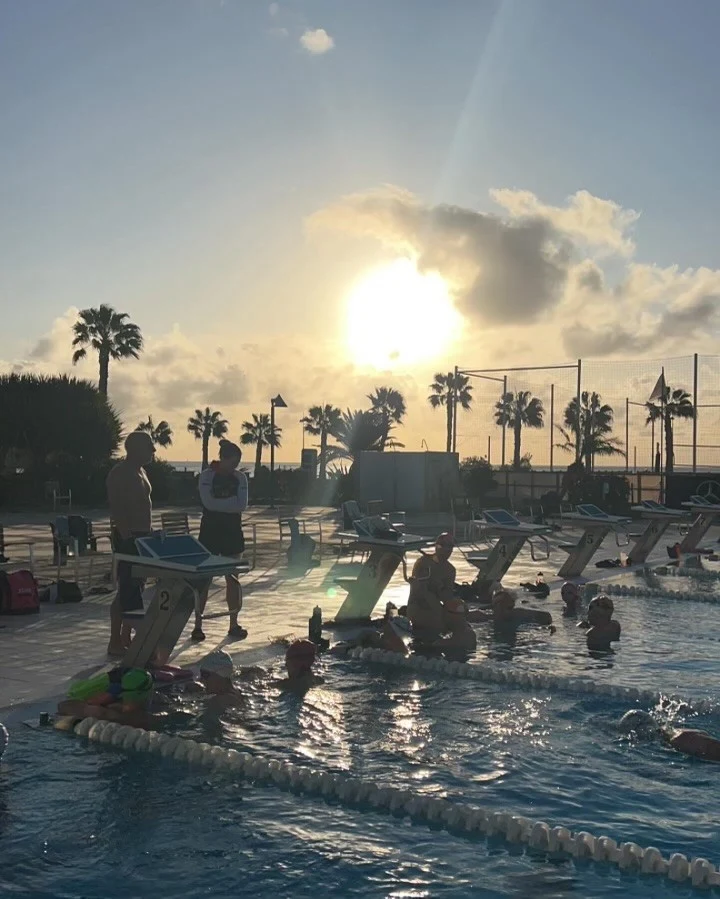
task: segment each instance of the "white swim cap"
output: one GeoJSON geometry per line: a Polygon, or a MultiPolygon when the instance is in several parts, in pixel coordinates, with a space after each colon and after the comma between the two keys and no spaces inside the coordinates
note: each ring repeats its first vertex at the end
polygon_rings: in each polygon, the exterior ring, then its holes
{"type": "Polygon", "coordinates": [[[232,659],[228,653],[222,650],[215,650],[203,659],[200,663],[200,673],[214,674],[228,679],[232,677],[234,668],[232,659]]]}
{"type": "Polygon", "coordinates": [[[621,731],[625,733],[634,732],[640,735],[647,735],[656,733],[660,730],[660,726],[653,716],[648,712],[638,709],[634,709],[625,713],[619,723],[621,731]]]}
{"type": "Polygon", "coordinates": [[[7,729],[0,722],[0,757],[1,759],[6,749],[9,742],[9,735],[7,729]]]}

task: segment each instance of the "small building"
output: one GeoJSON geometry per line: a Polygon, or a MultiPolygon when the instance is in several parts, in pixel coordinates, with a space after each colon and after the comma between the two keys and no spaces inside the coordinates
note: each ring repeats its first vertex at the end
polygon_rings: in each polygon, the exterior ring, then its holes
{"type": "Polygon", "coordinates": [[[456,453],[436,452],[405,452],[395,451],[385,452],[367,451],[360,453],[353,467],[356,498],[361,505],[366,505],[368,501],[381,500],[385,511],[405,511],[411,513],[434,512],[450,512],[452,497],[460,493],[459,457],[456,453]]]}

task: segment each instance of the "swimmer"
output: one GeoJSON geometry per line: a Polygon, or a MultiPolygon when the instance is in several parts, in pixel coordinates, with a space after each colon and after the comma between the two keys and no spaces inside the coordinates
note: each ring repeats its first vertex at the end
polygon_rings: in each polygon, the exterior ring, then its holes
{"type": "Polygon", "coordinates": [[[544,576],[542,572],[538,572],[535,583],[524,583],[520,585],[525,591],[530,593],[534,596],[540,598],[548,598],[550,591],[548,584],[544,580],[544,576]]]}
{"type": "Polygon", "coordinates": [[[212,711],[221,711],[227,708],[240,706],[243,702],[243,697],[233,684],[234,665],[232,659],[228,653],[223,650],[215,650],[200,661],[199,668],[200,681],[188,686],[188,692],[204,692],[209,698],[209,706],[212,711]]]}
{"type": "Polygon", "coordinates": [[[572,582],[565,582],[561,588],[561,595],[564,605],[562,613],[564,617],[572,617],[577,615],[581,598],[579,586],[572,582]]]}
{"type": "Polygon", "coordinates": [[[515,608],[516,600],[515,594],[508,590],[502,589],[493,594],[491,611],[473,610],[468,615],[468,621],[490,621],[499,626],[514,627],[526,623],[552,627],[552,616],[544,610],[515,608]]]}
{"type": "Polygon", "coordinates": [[[444,532],[437,537],[432,555],[423,554],[414,564],[410,581],[410,592],[407,607],[407,614],[417,638],[430,642],[438,638],[442,632],[444,612],[443,603],[453,597],[456,572],[454,567],[449,561],[455,545],[454,537],[450,533],[444,532]]]}
{"type": "Polygon", "coordinates": [[[682,728],[674,728],[662,725],[655,720],[652,715],[644,711],[635,709],[626,713],[619,722],[619,728],[624,734],[633,732],[639,737],[645,739],[660,738],[665,744],[686,755],[708,761],[720,762],[720,741],[704,731],[682,728]]]}
{"type": "Polygon", "coordinates": [[[293,641],[287,649],[285,657],[285,665],[287,673],[287,677],[273,681],[273,684],[287,690],[303,691],[324,682],[323,678],[313,673],[312,668],[316,658],[316,646],[307,639],[293,641]]]}
{"type": "Polygon", "coordinates": [[[614,605],[610,597],[604,594],[600,594],[592,599],[588,607],[586,619],[579,623],[578,627],[587,629],[586,641],[588,649],[592,651],[606,652],[611,650],[611,642],[619,641],[621,633],[620,623],[612,618],[614,611],[614,605]]]}
{"type": "Polygon", "coordinates": [[[442,650],[455,650],[474,651],[477,647],[477,638],[474,630],[467,620],[467,609],[465,603],[460,598],[452,598],[444,603],[444,636],[433,645],[442,650]]]}
{"type": "Polygon", "coordinates": [[[153,690],[153,678],[150,672],[139,669],[116,668],[108,672],[86,680],[72,683],[68,691],[68,698],[58,703],[57,714],[71,719],[75,722],[90,717],[136,727],[148,729],[152,726],[154,720],[149,711],[153,690]]]}

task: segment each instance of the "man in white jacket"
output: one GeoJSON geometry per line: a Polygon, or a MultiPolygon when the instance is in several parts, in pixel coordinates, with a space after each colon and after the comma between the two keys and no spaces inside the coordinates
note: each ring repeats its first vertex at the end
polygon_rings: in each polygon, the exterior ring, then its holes
{"type": "MultiPolygon", "coordinates": [[[[248,506],[248,482],[244,473],[237,470],[241,460],[241,449],[235,444],[226,440],[220,440],[219,460],[203,471],[199,479],[199,489],[203,510],[199,536],[200,542],[213,554],[237,558],[244,552],[245,544],[242,526],[242,513],[248,506]]],[[[244,639],[248,632],[238,624],[238,615],[242,607],[242,589],[237,575],[226,575],[227,590],[226,595],[229,613],[229,625],[228,636],[234,639],[244,639]]],[[[203,641],[205,637],[202,627],[202,618],[211,582],[209,582],[200,590],[200,601],[192,637],[196,641],[203,641]]]]}

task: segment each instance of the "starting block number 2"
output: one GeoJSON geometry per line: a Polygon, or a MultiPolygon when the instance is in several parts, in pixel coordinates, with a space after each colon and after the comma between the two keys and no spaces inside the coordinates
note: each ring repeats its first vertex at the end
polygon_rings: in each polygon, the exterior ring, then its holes
{"type": "Polygon", "coordinates": [[[159,603],[159,610],[167,612],[169,609],[170,598],[170,594],[168,590],[163,590],[160,592],[159,603]]]}

